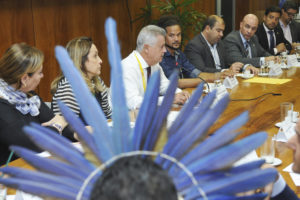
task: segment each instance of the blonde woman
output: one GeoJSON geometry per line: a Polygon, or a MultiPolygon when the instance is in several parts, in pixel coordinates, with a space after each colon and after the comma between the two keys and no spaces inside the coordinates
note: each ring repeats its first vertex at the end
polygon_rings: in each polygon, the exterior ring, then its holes
{"type": "MultiPolygon", "coordinates": [[[[34,91],[43,77],[43,63],[44,57],[43,53],[39,50],[24,43],[14,44],[5,52],[0,60],[0,165],[4,164],[8,158],[10,153],[9,148],[10,145],[18,145],[37,151],[41,151],[23,132],[22,128],[32,122],[38,123],[47,126],[56,131],[62,133],[70,138],[73,139],[73,133],[67,128],[62,132],[62,131],[67,124],[61,116],[54,116],[53,112],[48,107],[34,91]]],[[[17,157],[13,157],[14,160],[17,157]]]]}
{"type": "MultiPolygon", "coordinates": [[[[85,37],[80,37],[72,40],[67,44],[66,48],[74,64],[78,69],[81,73],[87,84],[91,92],[93,93],[107,118],[111,118],[112,111],[109,104],[108,95],[108,90],[103,81],[100,77],[102,60],[99,56],[97,48],[93,42],[91,38],[85,37]]],[[[66,104],[68,107],[84,121],[81,115],[80,109],[70,85],[67,79],[61,74],[52,82],[51,87],[51,91],[53,95],[51,106],[52,109],[55,114],[60,114],[60,111],[57,102],[59,100],[66,104]]]]}

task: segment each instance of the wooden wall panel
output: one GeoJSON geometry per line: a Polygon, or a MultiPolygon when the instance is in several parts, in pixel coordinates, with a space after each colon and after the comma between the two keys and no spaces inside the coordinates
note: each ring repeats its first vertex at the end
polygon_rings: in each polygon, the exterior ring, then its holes
{"type": "Polygon", "coordinates": [[[75,0],[62,1],[60,0],[32,0],[33,14],[33,18],[35,37],[36,43],[36,47],[40,49],[44,52],[45,56],[44,67],[44,77],[41,82],[39,88],[39,93],[45,100],[49,101],[51,100],[50,89],[50,84],[53,80],[58,74],[60,70],[56,61],[54,53],[54,49],[55,45],[61,45],[65,46],[68,41],[75,37],[83,35],[90,35],[89,27],[89,23],[87,23],[89,19],[89,12],[87,1],[75,0]]]}
{"type": "Polygon", "coordinates": [[[237,30],[239,29],[239,25],[244,16],[249,13],[253,13],[253,14],[257,15],[261,23],[264,13],[265,9],[270,6],[274,5],[278,6],[278,0],[236,0],[236,21],[235,19],[236,24],[236,28],[237,30]]]}
{"type": "Polygon", "coordinates": [[[11,46],[11,44],[18,42],[25,42],[31,45],[35,45],[32,16],[31,5],[31,0],[24,0],[20,1],[12,0],[0,0],[0,55],[2,55],[7,48],[11,46]]]}
{"type": "MultiPolygon", "coordinates": [[[[140,28],[140,22],[130,23],[130,20],[135,19],[141,11],[139,10],[147,5],[145,0],[21,0],[0,0],[0,51],[1,55],[11,44],[18,42],[25,42],[35,46],[43,51],[45,55],[44,70],[44,77],[39,85],[38,92],[43,99],[47,101],[51,101],[50,88],[50,84],[60,71],[54,55],[54,46],[58,44],[65,45],[70,40],[75,37],[82,36],[91,36],[99,50],[100,56],[103,60],[101,76],[107,85],[109,85],[110,76],[110,72],[107,54],[107,44],[104,32],[104,24],[105,20],[108,16],[112,16],[117,22],[118,35],[121,47],[122,58],[126,56],[136,47],[136,38],[140,28]]],[[[215,1],[199,0],[192,6],[197,10],[203,12],[207,15],[215,13],[215,1]]],[[[153,4],[156,1],[152,0],[153,4]]],[[[158,14],[156,13],[156,19],[158,14]]]]}

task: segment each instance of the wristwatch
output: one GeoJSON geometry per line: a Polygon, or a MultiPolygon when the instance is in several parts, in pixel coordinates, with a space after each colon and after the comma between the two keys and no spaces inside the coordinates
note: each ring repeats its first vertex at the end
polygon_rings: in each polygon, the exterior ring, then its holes
{"type": "Polygon", "coordinates": [[[62,132],[62,125],[58,123],[52,123],[51,126],[56,128],[61,135],[62,132]]]}

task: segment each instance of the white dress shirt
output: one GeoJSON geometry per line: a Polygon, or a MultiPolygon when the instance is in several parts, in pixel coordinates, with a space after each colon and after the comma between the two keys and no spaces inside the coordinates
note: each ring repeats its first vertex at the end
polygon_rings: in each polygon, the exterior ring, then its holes
{"type": "MultiPolygon", "coordinates": [[[[270,28],[269,30],[267,26],[266,28],[266,26],[263,22],[263,26],[267,36],[268,40],[268,45],[270,48],[270,37],[271,37],[269,33],[268,33],[270,30],[270,28]]],[[[276,55],[277,54],[276,41],[276,37],[274,31],[275,30],[271,30],[273,32],[274,44],[275,46],[273,50],[274,50],[274,54],[276,55]]]]}
{"type": "MultiPolygon", "coordinates": [[[[138,51],[133,51],[129,56],[122,60],[123,77],[128,108],[131,109],[135,109],[140,107],[143,100],[144,94],[143,80],[141,71],[139,65],[138,60],[139,60],[142,66],[145,79],[147,85],[147,69],[148,65],[138,51]]],[[[151,74],[152,74],[156,71],[160,70],[160,95],[164,95],[168,87],[169,83],[169,81],[164,74],[164,73],[159,63],[155,64],[156,65],[151,66],[151,74]]],[[[176,93],[181,92],[181,90],[177,88],[176,93]]]]}
{"type": "Polygon", "coordinates": [[[201,33],[203,37],[207,43],[207,44],[210,49],[211,53],[212,53],[216,68],[217,69],[219,69],[220,71],[221,67],[219,55],[217,49],[217,43],[216,43],[213,45],[212,45],[206,40],[205,36],[201,33]]]}
{"type": "Polygon", "coordinates": [[[288,40],[292,45],[292,37],[291,33],[290,26],[288,23],[286,27],[280,19],[279,21],[280,25],[283,31],[285,39],[288,40]]]}

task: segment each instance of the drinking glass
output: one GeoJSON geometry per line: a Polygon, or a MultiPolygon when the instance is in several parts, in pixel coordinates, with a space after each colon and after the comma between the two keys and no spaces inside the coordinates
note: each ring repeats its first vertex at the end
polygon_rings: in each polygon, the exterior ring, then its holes
{"type": "Polygon", "coordinates": [[[269,135],[268,136],[265,142],[260,148],[260,157],[264,159],[265,159],[266,163],[272,164],[274,162],[275,154],[275,138],[274,140],[273,136],[269,135]]]}

